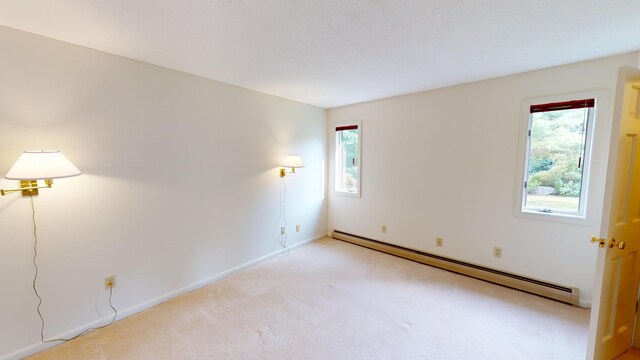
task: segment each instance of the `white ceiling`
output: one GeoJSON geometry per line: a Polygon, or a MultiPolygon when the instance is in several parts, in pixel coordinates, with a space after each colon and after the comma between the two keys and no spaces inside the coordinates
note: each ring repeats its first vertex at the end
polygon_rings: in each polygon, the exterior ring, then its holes
{"type": "Polygon", "coordinates": [[[10,27],[224,82],[326,108],[458,84],[632,51],[640,49],[640,1],[634,0],[231,0],[1,0],[0,5],[0,24],[10,27]]]}

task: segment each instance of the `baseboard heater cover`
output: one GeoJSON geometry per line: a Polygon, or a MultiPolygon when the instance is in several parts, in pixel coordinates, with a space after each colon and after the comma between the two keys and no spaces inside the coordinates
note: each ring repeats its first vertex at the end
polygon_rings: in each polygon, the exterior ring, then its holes
{"type": "Polygon", "coordinates": [[[333,230],[332,234],[333,238],[411,260],[417,262],[500,285],[523,291],[569,304],[573,306],[578,306],[579,298],[579,289],[539,280],[486,267],[412,249],[390,244],[337,230],[333,230]]]}

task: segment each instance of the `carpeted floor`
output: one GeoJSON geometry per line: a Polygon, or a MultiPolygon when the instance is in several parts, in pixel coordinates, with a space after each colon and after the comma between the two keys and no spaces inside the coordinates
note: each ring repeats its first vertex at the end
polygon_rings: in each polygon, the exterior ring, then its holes
{"type": "Polygon", "coordinates": [[[589,311],[412,262],[335,240],[324,239],[294,250],[287,256],[272,260],[220,282],[190,293],[35,356],[30,359],[371,359],[545,359],[585,359],[589,311]]]}

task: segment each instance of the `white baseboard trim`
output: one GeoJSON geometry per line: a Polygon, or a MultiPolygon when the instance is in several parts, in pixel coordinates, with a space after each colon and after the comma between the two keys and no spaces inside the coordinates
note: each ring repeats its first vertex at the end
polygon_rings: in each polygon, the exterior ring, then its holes
{"type": "MultiPolygon", "coordinates": [[[[184,287],[131,307],[119,312],[118,317],[116,322],[147,309],[172,299],[176,297],[193,291],[224,279],[234,274],[248,269],[268,260],[278,257],[282,252],[282,250],[278,250],[269,254],[243,264],[184,287]]],[[[62,342],[54,343],[37,343],[8,354],[0,356],[0,360],[18,360],[37,353],[52,347],[62,344],[62,342]]],[[[108,316],[60,334],[50,337],[53,338],[67,338],[72,337],[88,329],[102,325],[112,317],[108,316]]],[[[287,247],[293,249],[323,238],[329,237],[324,232],[311,238],[293,244],[287,247]]]]}

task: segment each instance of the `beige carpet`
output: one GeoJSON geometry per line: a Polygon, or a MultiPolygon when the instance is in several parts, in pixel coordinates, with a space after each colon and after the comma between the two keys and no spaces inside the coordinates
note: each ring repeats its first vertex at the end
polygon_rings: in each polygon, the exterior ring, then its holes
{"type": "Polygon", "coordinates": [[[357,359],[581,359],[585,357],[589,311],[433,268],[335,240],[326,239],[295,249],[287,256],[272,260],[221,282],[182,296],[70,342],[36,355],[32,359],[357,359]]]}

